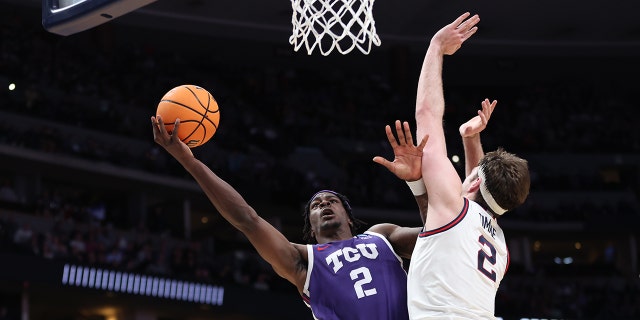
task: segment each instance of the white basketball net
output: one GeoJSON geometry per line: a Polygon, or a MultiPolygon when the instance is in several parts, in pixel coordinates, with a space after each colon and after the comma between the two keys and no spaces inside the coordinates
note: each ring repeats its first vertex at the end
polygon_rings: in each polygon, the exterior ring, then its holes
{"type": "Polygon", "coordinates": [[[374,0],[291,0],[293,11],[292,19],[293,33],[289,40],[297,52],[304,44],[310,56],[316,46],[323,55],[327,56],[334,48],[342,54],[346,54],[357,48],[366,55],[370,52],[372,44],[380,46],[381,42],[376,32],[375,24],[372,11],[374,0]]]}

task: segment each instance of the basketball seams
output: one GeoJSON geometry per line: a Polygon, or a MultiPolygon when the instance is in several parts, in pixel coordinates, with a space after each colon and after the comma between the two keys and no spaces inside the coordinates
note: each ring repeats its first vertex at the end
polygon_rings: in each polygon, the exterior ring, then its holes
{"type": "MultiPolygon", "coordinates": [[[[210,111],[211,100],[215,100],[211,94],[207,91],[205,91],[207,95],[207,105],[205,106],[196,92],[190,86],[186,88],[192,93],[196,100],[205,110],[204,114],[199,113],[202,117],[199,124],[189,136],[193,135],[197,129],[202,126],[203,132],[202,136],[201,141],[205,141],[209,139],[207,139],[207,127],[202,125],[202,121],[208,120],[217,130],[217,126],[206,116],[210,111]]],[[[217,105],[217,100],[216,103],[217,105]]]]}
{"type": "MultiPolygon", "coordinates": [[[[216,99],[210,94],[212,93],[207,92],[208,97],[206,109],[205,113],[201,122],[205,120],[206,120],[212,124],[217,131],[217,124],[212,121],[207,115],[209,113],[215,113],[219,112],[219,107],[214,111],[210,110],[211,101],[212,101],[216,102],[216,106],[218,106],[216,99]]],[[[206,134],[207,128],[205,127],[204,126],[205,132],[204,138],[208,137],[207,136],[206,134]]]]}
{"type": "Polygon", "coordinates": [[[163,102],[167,102],[175,104],[190,110],[197,114],[201,116],[203,116],[203,112],[202,114],[200,111],[193,108],[183,103],[176,101],[168,99],[164,99],[160,101],[163,102]]]}
{"type": "Polygon", "coordinates": [[[210,139],[214,135],[218,128],[219,114],[219,107],[216,100],[206,89],[193,85],[183,85],[174,88],[168,92],[161,100],[158,106],[158,114],[167,113],[169,119],[181,118],[181,123],[185,124],[184,129],[180,129],[182,141],[186,143],[191,147],[195,147],[201,145],[210,139]],[[218,107],[214,110],[211,110],[212,107],[218,107]],[[216,117],[212,118],[213,114],[216,117]]]}

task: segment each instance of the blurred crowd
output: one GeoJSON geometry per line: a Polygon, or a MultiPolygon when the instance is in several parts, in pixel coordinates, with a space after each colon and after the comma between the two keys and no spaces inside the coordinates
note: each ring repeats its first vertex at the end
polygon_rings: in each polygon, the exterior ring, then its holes
{"type": "Polygon", "coordinates": [[[37,208],[37,214],[25,214],[6,208],[12,204],[0,200],[0,223],[0,252],[17,254],[38,256],[48,260],[93,266],[111,270],[119,270],[137,274],[145,274],[211,284],[232,284],[252,287],[266,291],[270,288],[269,283],[273,273],[268,265],[254,252],[241,245],[235,244],[216,243],[215,245],[225,245],[226,250],[218,253],[214,249],[214,244],[205,240],[185,240],[160,230],[151,231],[144,226],[128,229],[116,228],[112,223],[104,222],[105,209],[98,204],[87,205],[81,198],[50,198],[37,208]]]}
{"type": "MultiPolygon", "coordinates": [[[[221,126],[210,144],[193,150],[213,170],[239,188],[253,190],[248,196],[261,200],[276,199],[298,205],[319,188],[328,187],[346,193],[353,203],[375,208],[412,208],[414,204],[407,190],[387,187],[397,182],[393,176],[370,162],[373,155],[391,156],[382,128],[396,119],[413,119],[414,96],[395,89],[389,77],[376,70],[352,73],[339,68],[328,70],[221,62],[197,52],[164,51],[150,43],[120,42],[116,45],[107,33],[77,39],[63,39],[26,25],[19,15],[0,21],[0,113],[0,144],[55,154],[60,154],[157,174],[186,177],[185,171],[152,141],[149,117],[154,114],[158,99],[170,88],[185,83],[198,84],[210,90],[221,106],[221,126]],[[17,84],[14,91],[5,90],[11,82],[17,84]],[[9,120],[27,117],[31,122],[9,120]]],[[[509,215],[509,219],[535,222],[596,221],[603,217],[636,223],[640,217],[640,177],[638,163],[593,164],[590,170],[549,169],[536,165],[563,155],[578,155],[589,161],[590,155],[615,154],[635,160],[640,153],[640,131],[632,130],[638,111],[630,86],[619,79],[602,80],[595,77],[579,82],[557,79],[532,84],[523,81],[504,88],[492,88],[500,102],[482,142],[488,147],[505,146],[508,150],[525,155],[542,155],[540,162],[532,162],[532,192],[592,192],[594,196],[579,200],[556,200],[556,206],[536,195],[523,207],[509,215]]],[[[15,186],[14,176],[4,172],[0,189],[0,250],[52,259],[213,283],[246,285],[262,290],[292,290],[246,244],[212,244],[210,240],[186,240],[165,231],[163,226],[144,224],[127,225],[110,217],[110,201],[86,190],[74,195],[58,195],[53,185],[38,194],[26,194],[15,186]],[[228,249],[221,253],[214,248],[223,246],[228,249]]],[[[549,283],[536,274],[529,276],[517,273],[501,286],[496,310],[508,316],[523,312],[532,316],[558,318],[627,318],[640,316],[640,285],[617,274],[607,274],[595,279],[566,278],[549,283]]],[[[459,139],[456,128],[473,114],[488,88],[461,86],[447,88],[446,132],[451,142],[459,139]]],[[[451,143],[450,153],[462,155],[462,147],[451,143]]]]}

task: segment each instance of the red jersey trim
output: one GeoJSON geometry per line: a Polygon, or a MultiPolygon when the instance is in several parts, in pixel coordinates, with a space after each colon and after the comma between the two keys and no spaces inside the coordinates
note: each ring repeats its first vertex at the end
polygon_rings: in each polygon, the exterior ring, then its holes
{"type": "Polygon", "coordinates": [[[419,234],[419,237],[425,237],[446,231],[452,228],[460,222],[466,215],[468,211],[469,205],[469,201],[467,198],[463,198],[464,200],[464,205],[461,211],[457,217],[453,220],[447,224],[439,228],[427,231],[424,231],[419,234]]]}

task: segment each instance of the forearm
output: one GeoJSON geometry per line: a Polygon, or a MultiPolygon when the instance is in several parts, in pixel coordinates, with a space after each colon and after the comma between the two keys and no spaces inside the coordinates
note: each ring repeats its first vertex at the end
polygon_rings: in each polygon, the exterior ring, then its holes
{"type": "Polygon", "coordinates": [[[208,198],[223,217],[235,227],[244,233],[249,230],[257,218],[257,214],[234,188],[210,170],[206,165],[196,158],[191,156],[179,160],[182,166],[187,170],[200,186],[208,198]]]}
{"type": "Polygon", "coordinates": [[[280,232],[257,214],[234,188],[214,173],[204,164],[192,156],[177,159],[181,164],[193,177],[198,183],[214,206],[225,219],[245,235],[263,259],[271,265],[277,274],[286,279],[301,289],[304,283],[300,266],[302,262],[301,250],[306,250],[306,247],[300,246],[296,247],[280,232]]]}
{"type": "Polygon", "coordinates": [[[420,214],[422,221],[423,226],[426,222],[428,207],[428,195],[426,192],[425,194],[416,196],[414,196],[418,205],[420,214]]]}
{"type": "Polygon", "coordinates": [[[476,134],[469,137],[462,137],[463,144],[465,156],[465,176],[468,176],[471,172],[478,164],[484,156],[484,152],[482,147],[480,138],[480,134],[476,134]]]}
{"type": "MultiPolygon", "coordinates": [[[[417,133],[418,138],[425,135],[434,125],[430,120],[437,119],[441,122],[444,112],[444,96],[442,86],[442,74],[443,56],[440,51],[440,47],[433,42],[429,47],[425,56],[421,70],[418,83],[416,103],[416,111],[417,133]]],[[[438,123],[439,127],[442,124],[438,123]]]]}
{"type": "Polygon", "coordinates": [[[426,187],[422,178],[415,181],[406,181],[406,182],[415,198],[416,202],[418,206],[421,218],[424,226],[426,219],[428,207],[428,196],[426,187]]]}

